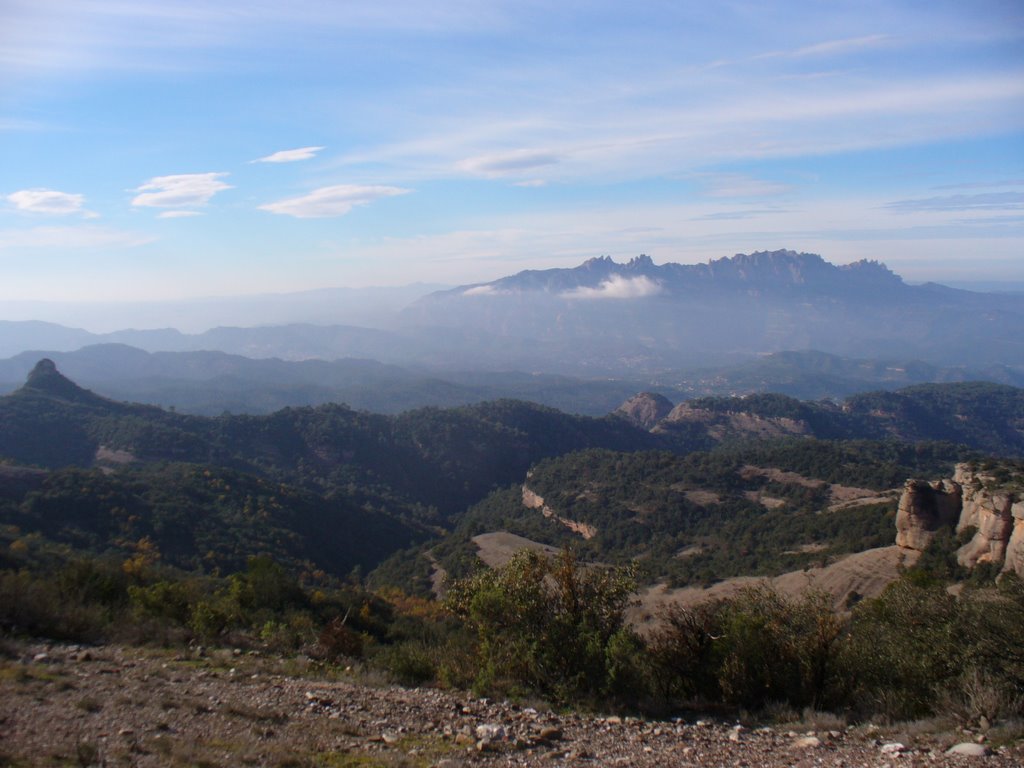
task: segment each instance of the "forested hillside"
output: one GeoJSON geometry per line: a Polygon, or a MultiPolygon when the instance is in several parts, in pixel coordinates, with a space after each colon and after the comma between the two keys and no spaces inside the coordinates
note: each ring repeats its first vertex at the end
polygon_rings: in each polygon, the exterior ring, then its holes
{"type": "MultiPolygon", "coordinates": [[[[622,452],[594,449],[540,461],[514,486],[495,492],[471,509],[453,533],[434,548],[433,554],[452,575],[464,575],[473,569],[477,548],[471,538],[485,532],[506,531],[555,548],[569,545],[585,559],[622,564],[637,561],[644,582],[668,580],[671,584],[706,583],[736,575],[772,575],[830,561],[840,555],[892,544],[898,492],[907,477],[949,474],[954,462],[970,454],[948,443],[899,444],[890,442],[787,439],[680,455],[667,452],[622,452]]],[[[399,564],[392,560],[376,576],[385,581],[399,564]]],[[[421,567],[419,588],[427,587],[421,567]]]]}

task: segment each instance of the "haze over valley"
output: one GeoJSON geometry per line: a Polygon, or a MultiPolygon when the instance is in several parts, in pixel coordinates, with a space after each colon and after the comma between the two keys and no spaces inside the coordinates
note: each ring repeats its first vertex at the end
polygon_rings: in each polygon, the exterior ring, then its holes
{"type": "Polygon", "coordinates": [[[0,15],[0,766],[397,766],[736,765],[752,768],[891,764],[1012,768],[1024,764],[1024,66],[1024,7],[1015,0],[919,3],[914,0],[535,4],[516,2],[93,0],[12,0],[0,15]]]}

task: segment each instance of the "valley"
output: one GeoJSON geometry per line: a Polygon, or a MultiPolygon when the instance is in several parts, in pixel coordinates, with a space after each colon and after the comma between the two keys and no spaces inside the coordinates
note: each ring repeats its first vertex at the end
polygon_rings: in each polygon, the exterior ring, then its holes
{"type": "MultiPolygon", "coordinates": [[[[997,381],[966,380],[970,369],[950,363],[895,363],[789,351],[684,375],[630,366],[628,379],[596,378],[542,370],[529,374],[406,367],[370,360],[249,358],[222,351],[152,351],[107,344],[41,357],[28,350],[0,364],[0,378],[21,376],[0,399],[0,620],[13,659],[33,636],[131,659],[117,673],[150,666],[154,646],[174,649],[173,664],[190,662],[200,646],[231,655],[234,673],[212,665],[200,686],[230,684],[244,659],[272,672],[274,690],[303,686],[287,665],[298,664],[319,680],[336,677],[348,697],[371,697],[367,684],[418,686],[660,718],[683,711],[756,714],[756,722],[778,722],[768,711],[782,701],[804,734],[820,709],[841,725],[813,747],[864,756],[877,747],[852,730],[875,717],[894,723],[947,711],[978,733],[992,759],[1012,754],[1018,707],[1011,691],[1024,677],[1014,642],[998,642],[1021,617],[1019,501],[1024,493],[1024,395],[1016,367],[986,368],[997,381]],[[156,403],[188,393],[180,408],[125,401],[133,391],[156,403]],[[347,392],[358,403],[389,402],[385,413],[337,402],[347,392]],[[774,382],[812,397],[766,391],[774,382]],[[65,374],[65,364],[95,386],[87,387],[65,374]],[[972,686],[985,688],[988,704],[976,704],[972,686]]],[[[540,738],[518,708],[489,710],[507,735],[491,742],[437,715],[428,738],[399,716],[395,738],[374,735],[398,710],[421,711],[443,696],[398,690],[396,703],[339,735],[325,730],[318,750],[339,760],[438,765],[449,759],[518,764],[583,755],[577,739],[599,744],[586,754],[642,764],[649,753],[604,742],[602,720],[558,720],[566,745],[540,738]]],[[[748,279],[728,269],[787,264],[809,270],[797,287],[769,286],[765,291],[828,291],[832,266],[786,253],[726,261],[725,291],[748,279]]],[[[609,261],[544,277],[522,275],[471,296],[520,290],[581,291],[620,268],[609,261]]],[[[114,739],[100,730],[89,748],[113,755],[192,760],[181,739],[114,739]]],[[[247,732],[226,752],[201,735],[202,750],[224,761],[244,752],[263,765],[291,743],[289,714],[279,717],[282,739],[257,748],[247,732]]],[[[768,765],[791,749],[776,736],[744,741],[768,765]]],[[[912,748],[941,762],[949,737],[944,726],[912,748]]],[[[213,708],[188,721],[200,728],[236,732],[213,708]]],[[[899,279],[867,264],[864,278],[903,292],[899,279]]],[[[723,734],[707,732],[706,754],[723,754],[723,734]]],[[[91,701],[92,674],[68,683],[91,701]]],[[[16,673],[26,692],[39,686],[33,671],[16,673]]],[[[703,738],[679,726],[674,743],[703,738]]],[[[641,259],[630,270],[655,269],[641,259]]]]}
{"type": "Polygon", "coordinates": [[[600,3],[177,0],[8,0],[0,4],[0,768],[446,768],[541,765],[705,768],[1007,768],[1024,765],[1024,14],[1020,0],[838,2],[600,3]]]}

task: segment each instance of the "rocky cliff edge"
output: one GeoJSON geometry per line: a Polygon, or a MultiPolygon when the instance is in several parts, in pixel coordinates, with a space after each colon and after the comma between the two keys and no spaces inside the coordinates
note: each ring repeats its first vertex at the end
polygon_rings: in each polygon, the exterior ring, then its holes
{"type": "Polygon", "coordinates": [[[899,503],[896,522],[897,530],[896,544],[902,548],[920,551],[926,548],[940,528],[955,526],[958,534],[973,529],[974,535],[957,551],[958,563],[972,569],[981,564],[990,564],[999,568],[1001,572],[1013,572],[1024,578],[1024,484],[988,474],[969,464],[957,464],[952,478],[935,481],[908,480],[899,503]]]}

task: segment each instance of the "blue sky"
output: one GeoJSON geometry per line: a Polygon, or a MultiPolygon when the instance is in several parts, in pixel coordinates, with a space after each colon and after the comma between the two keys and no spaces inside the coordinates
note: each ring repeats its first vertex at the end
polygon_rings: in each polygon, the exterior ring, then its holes
{"type": "Polygon", "coordinates": [[[0,0],[0,301],[165,298],[287,291],[321,287],[476,282],[531,268],[570,266],[596,255],[691,263],[753,250],[787,248],[817,252],[836,264],[873,257],[911,280],[1024,280],[1024,2],[952,2],[619,2],[317,1],[0,0]]]}

